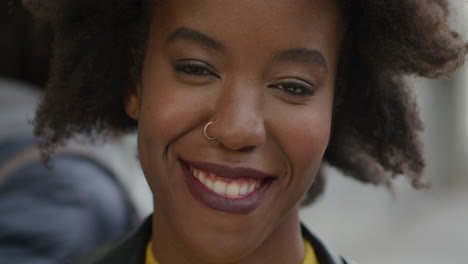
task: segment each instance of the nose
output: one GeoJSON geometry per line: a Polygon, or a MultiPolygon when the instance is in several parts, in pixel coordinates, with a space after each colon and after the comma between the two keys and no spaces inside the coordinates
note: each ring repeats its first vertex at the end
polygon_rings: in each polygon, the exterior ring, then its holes
{"type": "Polygon", "coordinates": [[[219,143],[231,150],[245,150],[254,148],[264,143],[266,139],[266,135],[263,108],[263,89],[260,89],[252,84],[242,84],[238,83],[224,86],[216,102],[214,118],[215,121],[210,128],[210,135],[216,138],[219,143]]]}

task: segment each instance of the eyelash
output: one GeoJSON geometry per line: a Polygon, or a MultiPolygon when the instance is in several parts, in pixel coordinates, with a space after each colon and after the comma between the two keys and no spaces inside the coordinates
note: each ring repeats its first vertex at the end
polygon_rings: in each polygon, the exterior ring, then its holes
{"type": "Polygon", "coordinates": [[[205,66],[200,63],[190,62],[185,62],[183,63],[179,63],[175,65],[175,70],[178,72],[188,74],[197,77],[204,77],[212,75],[212,76],[219,77],[216,73],[208,67],[205,66]]]}
{"type": "Polygon", "coordinates": [[[294,81],[288,81],[281,83],[277,83],[268,85],[269,88],[274,88],[282,90],[286,93],[287,93],[294,96],[312,96],[315,94],[315,90],[313,86],[308,84],[298,82],[294,81]]]}
{"type": "MultiPolygon", "coordinates": [[[[282,90],[286,93],[295,96],[314,96],[315,90],[313,86],[302,81],[284,81],[286,82],[271,84],[267,86],[270,88],[274,88],[282,90]]],[[[182,73],[190,75],[199,78],[210,76],[220,77],[212,70],[208,67],[198,62],[184,62],[182,63],[178,63],[174,66],[176,71],[182,73]]]]}

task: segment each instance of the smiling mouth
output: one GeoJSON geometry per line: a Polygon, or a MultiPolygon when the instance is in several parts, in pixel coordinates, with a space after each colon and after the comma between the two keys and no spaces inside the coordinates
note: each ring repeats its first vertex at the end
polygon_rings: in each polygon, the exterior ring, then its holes
{"type": "Polygon", "coordinates": [[[272,183],[276,178],[272,175],[267,174],[250,168],[231,168],[223,165],[200,162],[188,162],[180,160],[184,172],[186,185],[193,197],[207,207],[219,211],[232,214],[248,214],[256,209],[265,198],[272,183]]]}
{"type": "Polygon", "coordinates": [[[193,168],[194,167],[188,167],[193,177],[194,177],[208,189],[219,195],[224,196],[228,198],[235,199],[240,199],[254,192],[261,184],[261,179],[243,178],[235,179],[231,179],[220,177],[212,173],[207,172],[193,168]]]}

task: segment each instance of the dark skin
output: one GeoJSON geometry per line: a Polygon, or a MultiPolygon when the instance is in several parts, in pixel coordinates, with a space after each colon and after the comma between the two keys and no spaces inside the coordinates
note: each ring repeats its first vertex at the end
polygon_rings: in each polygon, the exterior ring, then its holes
{"type": "Polygon", "coordinates": [[[298,216],[300,202],[313,182],[319,168],[330,138],[335,80],[340,48],[340,9],[336,1],[322,0],[291,0],[225,1],[221,4],[213,0],[173,0],[156,5],[140,83],[126,99],[126,113],[138,122],[139,156],[143,170],[154,195],[153,238],[153,250],[158,261],[163,263],[302,263],[304,251],[298,216]],[[251,168],[275,177],[258,207],[246,214],[227,213],[209,208],[192,197],[183,179],[180,160],[206,162],[236,168],[251,168]],[[217,140],[211,142],[202,135],[205,123],[215,120],[207,131],[217,140]]]}

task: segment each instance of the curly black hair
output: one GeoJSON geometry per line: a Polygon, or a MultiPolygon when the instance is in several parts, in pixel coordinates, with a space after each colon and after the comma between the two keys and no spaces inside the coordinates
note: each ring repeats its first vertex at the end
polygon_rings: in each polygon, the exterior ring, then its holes
{"type": "Polygon", "coordinates": [[[0,1],[0,76],[23,81],[34,85],[35,87],[42,88],[48,79],[50,54],[51,53],[50,46],[52,39],[52,33],[48,24],[44,21],[35,21],[32,15],[24,9],[20,2],[8,1],[0,1]]]}
{"type": "MultiPolygon", "coordinates": [[[[366,183],[389,185],[392,178],[405,174],[416,189],[424,185],[421,180],[424,164],[419,136],[422,127],[414,97],[404,80],[408,76],[421,76],[431,78],[446,77],[464,64],[468,48],[468,44],[449,25],[449,0],[340,0],[344,10],[346,29],[338,69],[334,115],[331,139],[324,157],[325,162],[341,170],[344,174],[366,183]]],[[[41,146],[46,156],[59,144],[79,133],[93,137],[99,134],[113,135],[135,130],[137,123],[125,114],[123,101],[133,84],[138,81],[149,28],[148,0],[110,0],[104,1],[78,0],[23,0],[24,4],[41,18],[51,22],[55,31],[54,54],[51,71],[52,75],[35,120],[35,134],[42,139],[41,146]]],[[[305,202],[311,202],[323,191],[324,178],[320,172],[318,178],[309,191],[305,202]]]]}

